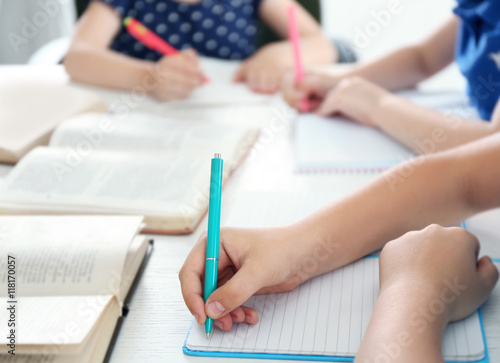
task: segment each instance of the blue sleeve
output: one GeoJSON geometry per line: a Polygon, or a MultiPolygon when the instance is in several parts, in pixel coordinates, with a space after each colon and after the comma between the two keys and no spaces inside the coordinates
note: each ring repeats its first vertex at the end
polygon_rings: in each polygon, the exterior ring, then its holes
{"type": "Polygon", "coordinates": [[[109,5],[110,6],[111,6],[122,18],[134,4],[134,0],[91,0],[94,1],[99,1],[109,5]]]}

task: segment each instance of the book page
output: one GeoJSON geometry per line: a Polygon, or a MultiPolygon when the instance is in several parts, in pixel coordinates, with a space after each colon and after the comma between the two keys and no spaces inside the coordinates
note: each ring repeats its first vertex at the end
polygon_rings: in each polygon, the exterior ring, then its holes
{"type": "Polygon", "coordinates": [[[71,150],[56,148],[41,148],[36,149],[26,156],[11,172],[0,187],[0,204],[9,208],[13,206],[44,210],[63,210],[67,212],[83,211],[142,215],[146,214],[157,215],[163,217],[198,214],[207,207],[210,171],[210,159],[198,158],[170,157],[162,154],[130,153],[95,150],[75,161],[74,166],[67,164],[72,154],[71,150]]]}
{"type": "MultiPolygon", "coordinates": [[[[1,216],[0,221],[0,235],[2,239],[0,245],[0,284],[6,287],[8,278],[7,259],[9,255],[15,258],[15,273],[16,289],[15,296],[21,299],[30,296],[90,295],[95,294],[118,295],[128,279],[122,279],[123,269],[131,242],[141,225],[143,217],[89,216],[1,216]]],[[[7,297],[7,289],[0,289],[0,297],[7,297]]]]}
{"type": "Polygon", "coordinates": [[[37,146],[47,144],[52,130],[62,121],[67,118],[80,113],[89,111],[100,112],[106,112],[107,106],[93,93],[69,85],[68,77],[64,71],[63,66],[46,67],[42,68],[34,66],[9,66],[0,68],[0,102],[2,109],[0,116],[0,150],[4,149],[5,159],[0,153],[0,161],[14,163],[31,149],[37,146]],[[7,152],[11,152],[8,159],[7,152]]]}
{"type": "MultiPolygon", "coordinates": [[[[39,354],[43,352],[43,346],[50,345],[62,345],[66,346],[60,354],[78,354],[83,346],[78,346],[87,338],[93,329],[96,321],[108,308],[113,308],[115,319],[120,316],[120,308],[116,299],[110,295],[99,295],[85,296],[77,296],[23,297],[19,299],[17,306],[19,310],[17,317],[18,328],[17,341],[20,354],[39,354]]],[[[2,324],[2,337],[8,337],[8,328],[6,324],[2,324]]],[[[8,320],[6,309],[1,309],[0,318],[4,321],[8,320]]],[[[0,298],[2,306],[9,306],[5,298],[0,298]]]]}
{"type": "MultiPolygon", "coordinates": [[[[354,357],[359,348],[378,295],[378,258],[364,258],[352,264],[309,280],[294,290],[288,293],[260,295],[252,297],[245,305],[253,307],[259,313],[259,320],[256,325],[235,324],[228,333],[216,328],[208,340],[205,335],[204,326],[194,323],[186,343],[187,347],[192,350],[227,352],[312,355],[354,357]]],[[[463,320],[451,324],[447,327],[443,340],[443,352],[446,360],[462,361],[466,359],[481,359],[484,355],[485,349],[482,339],[482,334],[478,312],[463,320]]]]}
{"type": "MultiPolygon", "coordinates": [[[[28,330],[21,329],[18,334],[19,340],[16,346],[16,356],[4,354],[0,357],[1,363],[77,363],[102,362],[104,358],[114,332],[120,312],[120,307],[116,299],[109,296],[101,296],[98,301],[95,296],[79,296],[75,297],[30,297],[23,300],[22,305],[27,314],[21,321],[27,321],[23,326],[28,330]],[[53,314],[61,318],[54,320],[53,314]]],[[[6,353],[3,347],[0,353],[6,353]]],[[[11,348],[5,345],[6,350],[11,348]]]]}
{"type": "Polygon", "coordinates": [[[164,152],[173,155],[191,156],[209,159],[213,156],[214,152],[220,152],[227,163],[236,164],[241,156],[253,143],[259,130],[250,123],[242,124],[212,120],[208,121],[203,119],[191,120],[172,119],[146,113],[137,112],[126,115],[89,113],[80,115],[67,120],[58,127],[51,138],[50,146],[70,148],[76,148],[89,144],[95,149],[155,152],[164,152]]]}
{"type": "Polygon", "coordinates": [[[146,254],[148,250],[149,244],[149,240],[145,235],[140,235],[135,238],[130,245],[129,249],[128,249],[122,272],[121,285],[120,293],[117,296],[119,301],[123,302],[127,296],[132,285],[144,260],[146,254]]]}

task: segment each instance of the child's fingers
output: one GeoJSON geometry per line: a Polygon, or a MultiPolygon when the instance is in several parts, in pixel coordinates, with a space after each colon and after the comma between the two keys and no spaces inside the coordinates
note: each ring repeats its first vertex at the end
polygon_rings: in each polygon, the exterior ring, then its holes
{"type": "Polygon", "coordinates": [[[305,97],[305,94],[297,88],[295,79],[295,75],[293,72],[289,72],[284,76],[282,84],[282,91],[285,101],[292,107],[298,109],[300,106],[300,100],[305,97]]]}
{"type": "Polygon", "coordinates": [[[338,103],[336,98],[335,95],[331,95],[330,97],[326,97],[319,107],[317,108],[316,113],[317,114],[321,116],[326,116],[331,115],[339,111],[337,103],[338,103]]]}
{"type": "Polygon", "coordinates": [[[199,61],[198,54],[194,49],[191,48],[189,49],[184,50],[181,52],[183,56],[193,63],[198,64],[199,61]]]}
{"type": "Polygon", "coordinates": [[[245,306],[241,306],[234,310],[229,314],[221,318],[214,320],[214,324],[216,327],[225,331],[229,331],[232,327],[232,323],[245,323],[251,325],[257,324],[258,319],[258,315],[255,310],[245,306]]]}
{"type": "Polygon", "coordinates": [[[206,303],[206,311],[209,316],[215,319],[228,315],[232,311],[240,306],[257,291],[262,287],[265,278],[262,274],[262,269],[252,267],[248,267],[248,265],[243,265],[239,271],[225,284],[213,292],[208,299],[206,303]]]}
{"type": "Polygon", "coordinates": [[[237,71],[234,76],[233,81],[237,83],[245,82],[247,78],[246,76],[247,70],[246,65],[244,62],[237,71]]]}
{"type": "Polygon", "coordinates": [[[499,272],[495,265],[492,261],[490,257],[484,255],[477,263],[477,271],[483,283],[484,283],[486,296],[488,296],[496,284],[498,280],[499,276],[499,272]]]}

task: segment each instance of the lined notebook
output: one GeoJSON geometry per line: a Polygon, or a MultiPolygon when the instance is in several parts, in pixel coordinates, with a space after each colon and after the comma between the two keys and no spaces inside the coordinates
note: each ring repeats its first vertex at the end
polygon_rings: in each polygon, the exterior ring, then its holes
{"type": "Polygon", "coordinates": [[[345,172],[349,171],[364,172],[375,172],[380,171],[404,161],[411,157],[413,153],[405,147],[379,130],[359,124],[341,117],[322,117],[312,114],[299,115],[296,121],[295,138],[296,171],[300,173],[317,172],[345,172]]]}
{"type": "MultiPolygon", "coordinates": [[[[300,173],[333,172],[378,172],[398,164],[415,155],[412,151],[379,130],[359,124],[342,117],[322,117],[312,114],[304,114],[297,117],[294,138],[296,165],[296,171],[300,173]]],[[[406,91],[399,94],[403,97],[422,106],[437,110],[450,116],[468,119],[478,118],[477,112],[469,104],[466,96],[458,93],[443,92],[439,93],[424,93],[416,91],[406,91]]]]}
{"type": "MultiPolygon", "coordinates": [[[[183,348],[184,353],[190,355],[247,358],[352,361],[359,347],[370,318],[379,291],[378,278],[378,258],[367,257],[347,266],[310,280],[288,293],[253,296],[244,304],[257,310],[260,320],[256,325],[236,324],[228,333],[215,328],[209,340],[206,339],[204,327],[193,323],[183,348]]],[[[292,223],[336,199],[339,195],[318,193],[291,195],[286,193],[274,195],[263,193],[250,193],[234,199],[233,203],[225,208],[227,212],[224,224],[241,227],[262,227],[292,223]],[[257,213],[257,209],[265,213],[257,213]]],[[[467,319],[448,325],[443,340],[443,352],[446,360],[454,362],[487,362],[488,358],[480,314],[476,312],[467,319]]]]}

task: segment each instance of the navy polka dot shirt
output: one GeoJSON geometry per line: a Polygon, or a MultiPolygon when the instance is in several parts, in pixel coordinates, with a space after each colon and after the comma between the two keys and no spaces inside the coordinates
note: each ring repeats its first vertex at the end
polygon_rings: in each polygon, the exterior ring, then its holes
{"type": "MultiPolygon", "coordinates": [[[[181,3],[171,0],[98,0],[110,5],[123,18],[129,16],[136,19],[161,37],[177,49],[194,48],[200,55],[225,59],[244,59],[252,55],[255,51],[256,22],[258,14],[258,9],[261,0],[204,0],[197,4],[192,5],[181,3]]],[[[148,48],[133,38],[123,26],[111,45],[111,49],[136,58],[156,61],[161,58],[161,54],[148,48]]]]}

